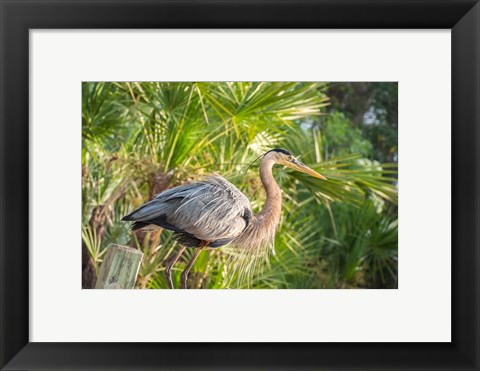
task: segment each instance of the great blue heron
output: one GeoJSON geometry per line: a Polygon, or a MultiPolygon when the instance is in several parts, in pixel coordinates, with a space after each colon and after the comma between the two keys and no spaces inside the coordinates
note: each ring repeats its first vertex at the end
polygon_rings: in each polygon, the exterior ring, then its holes
{"type": "Polygon", "coordinates": [[[262,210],[255,215],[247,198],[240,190],[221,176],[215,175],[204,180],[170,189],[156,195],[154,199],[146,203],[122,219],[124,221],[133,221],[132,230],[137,230],[152,225],[158,226],[173,231],[181,246],[180,250],[166,268],[167,280],[170,288],[173,288],[171,270],[187,247],[195,247],[196,251],[181,275],[181,287],[186,289],[188,276],[190,270],[201,251],[206,248],[217,248],[229,244],[243,251],[249,251],[268,246],[273,241],[280,217],[282,200],[281,189],[275,181],[271,171],[274,164],[281,164],[320,179],[326,178],[302,163],[288,151],[283,149],[273,149],[264,154],[260,163],[260,178],[266,192],[266,200],[262,210]]]}

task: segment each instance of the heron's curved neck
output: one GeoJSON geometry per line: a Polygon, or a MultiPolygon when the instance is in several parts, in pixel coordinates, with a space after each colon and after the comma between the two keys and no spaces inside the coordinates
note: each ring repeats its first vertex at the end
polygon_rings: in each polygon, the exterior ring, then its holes
{"type": "Polygon", "coordinates": [[[272,222],[276,225],[278,223],[281,209],[282,197],[280,188],[276,182],[273,176],[272,172],[272,168],[275,163],[272,159],[263,159],[260,164],[260,176],[261,180],[266,192],[266,200],[262,210],[258,215],[260,217],[266,217],[272,222]]]}

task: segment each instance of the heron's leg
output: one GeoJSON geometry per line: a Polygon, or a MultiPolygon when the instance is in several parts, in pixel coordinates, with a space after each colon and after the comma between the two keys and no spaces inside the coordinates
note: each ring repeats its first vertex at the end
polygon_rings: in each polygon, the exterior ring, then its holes
{"type": "Polygon", "coordinates": [[[181,246],[180,250],[179,251],[172,261],[169,263],[165,270],[166,275],[168,284],[170,289],[174,289],[172,278],[171,270],[173,266],[179,259],[183,253],[186,248],[185,246],[181,246]]]}
{"type": "Polygon", "coordinates": [[[209,242],[204,241],[196,250],[192,258],[185,268],[181,275],[181,279],[182,287],[183,289],[187,289],[187,281],[189,272],[199,255],[203,249],[207,246],[209,242]]]}

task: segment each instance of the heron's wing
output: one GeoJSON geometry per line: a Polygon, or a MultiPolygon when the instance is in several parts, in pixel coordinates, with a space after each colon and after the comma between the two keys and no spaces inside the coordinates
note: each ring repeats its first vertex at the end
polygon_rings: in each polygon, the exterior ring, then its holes
{"type": "Polygon", "coordinates": [[[199,182],[173,188],[157,195],[150,201],[123,219],[149,224],[148,223],[156,224],[179,233],[185,233],[204,241],[228,241],[239,235],[247,226],[252,215],[250,202],[240,190],[219,175],[199,182]]]}

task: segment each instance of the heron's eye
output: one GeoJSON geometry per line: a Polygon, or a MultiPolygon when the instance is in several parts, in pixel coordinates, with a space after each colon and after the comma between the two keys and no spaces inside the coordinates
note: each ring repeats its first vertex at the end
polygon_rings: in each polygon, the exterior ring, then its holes
{"type": "Polygon", "coordinates": [[[291,161],[293,161],[294,157],[293,159],[293,156],[289,155],[291,156],[288,156],[288,160],[291,161]]]}

